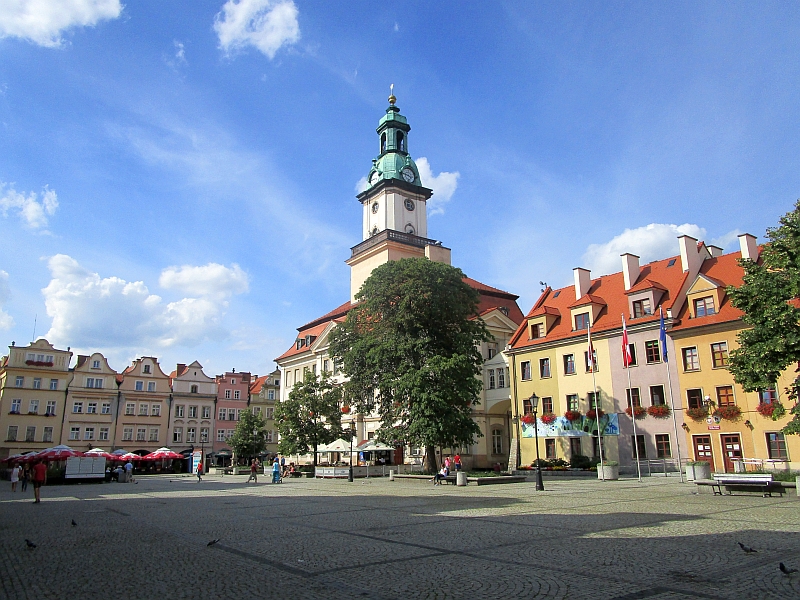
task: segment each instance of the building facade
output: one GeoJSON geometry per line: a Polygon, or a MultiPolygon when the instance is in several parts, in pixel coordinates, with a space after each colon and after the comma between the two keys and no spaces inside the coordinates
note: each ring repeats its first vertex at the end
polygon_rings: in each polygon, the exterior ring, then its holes
{"type": "Polygon", "coordinates": [[[164,373],[155,357],[142,357],[133,361],[132,365],[125,369],[119,377],[119,406],[117,410],[115,445],[138,454],[147,454],[169,443],[169,414],[171,395],[170,378],[164,373]]]}
{"type": "Polygon", "coordinates": [[[280,398],[281,371],[277,369],[268,375],[254,378],[251,385],[250,400],[250,407],[255,414],[260,414],[265,418],[266,441],[266,454],[278,454],[278,434],[274,416],[275,404],[280,398]]]}
{"type": "Polygon", "coordinates": [[[116,423],[119,406],[118,373],[109,366],[105,357],[100,352],[89,355],[79,355],[68,389],[66,407],[61,433],[62,442],[77,450],[86,450],[96,447],[109,451],[115,448],[116,423]]]}
{"type": "Polygon", "coordinates": [[[229,463],[233,453],[227,441],[233,434],[239,421],[241,411],[246,410],[249,406],[252,377],[249,372],[237,372],[233,370],[222,375],[216,376],[217,390],[217,412],[215,426],[215,436],[213,442],[213,450],[215,454],[215,464],[220,465],[229,463]]]}
{"type": "Polygon", "coordinates": [[[187,454],[196,449],[207,449],[211,452],[213,448],[211,437],[214,428],[215,410],[217,399],[217,380],[204,374],[201,363],[194,361],[191,365],[178,364],[175,371],[170,374],[172,398],[169,429],[171,437],[170,448],[176,452],[187,454]]]}

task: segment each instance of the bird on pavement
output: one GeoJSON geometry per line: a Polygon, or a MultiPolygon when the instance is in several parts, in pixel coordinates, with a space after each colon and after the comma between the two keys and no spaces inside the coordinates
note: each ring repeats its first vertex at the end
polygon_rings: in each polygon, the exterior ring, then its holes
{"type": "Polygon", "coordinates": [[[791,575],[794,573],[798,572],[798,568],[790,568],[786,567],[784,563],[780,561],[779,566],[780,571],[786,575],[791,575]]]}
{"type": "Polygon", "coordinates": [[[753,553],[757,553],[757,550],[751,547],[747,546],[740,542],[736,542],[739,546],[744,552],[748,554],[753,553]]]}
{"type": "Polygon", "coordinates": [[[214,539],[208,542],[207,545],[208,547],[212,546],[221,540],[219,539],[221,538],[216,538],[218,539],[214,539]]]}
{"type": "Polygon", "coordinates": [[[28,539],[25,539],[26,544],[29,549],[33,549],[37,547],[37,545],[28,539]]]}
{"type": "Polygon", "coordinates": [[[75,520],[73,519],[72,518],[71,523],[72,527],[77,527],[77,524],[75,520]]]}

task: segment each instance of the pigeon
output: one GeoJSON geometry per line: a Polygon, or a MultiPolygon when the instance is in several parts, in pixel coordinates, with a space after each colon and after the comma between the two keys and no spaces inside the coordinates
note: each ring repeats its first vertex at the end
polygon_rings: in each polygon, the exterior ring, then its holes
{"type": "Polygon", "coordinates": [[[753,553],[757,553],[757,550],[751,547],[747,546],[740,542],[737,542],[739,546],[744,552],[748,554],[753,553]]]}
{"type": "Polygon", "coordinates": [[[26,544],[28,548],[33,549],[37,547],[37,545],[28,539],[25,539],[26,544]]]}
{"type": "Polygon", "coordinates": [[[779,568],[781,572],[787,575],[790,575],[799,571],[797,568],[790,568],[786,567],[784,563],[780,561],[779,566],[779,568]]]}
{"type": "Polygon", "coordinates": [[[218,539],[214,539],[208,542],[207,545],[208,547],[212,546],[220,541],[220,538],[216,538],[218,539]]]}
{"type": "Polygon", "coordinates": [[[72,518],[71,523],[72,527],[77,527],[77,524],[75,520],[73,519],[72,518]]]}

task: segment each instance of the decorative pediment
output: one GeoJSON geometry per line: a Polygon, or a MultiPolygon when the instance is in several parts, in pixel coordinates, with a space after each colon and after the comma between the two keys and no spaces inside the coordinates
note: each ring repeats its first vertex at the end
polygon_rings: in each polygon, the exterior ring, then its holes
{"type": "Polygon", "coordinates": [[[687,292],[687,299],[690,318],[697,318],[697,308],[699,303],[704,313],[699,316],[707,316],[711,314],[719,312],[721,306],[725,297],[725,286],[720,282],[704,274],[699,274],[694,281],[687,292]],[[713,306],[713,310],[709,311],[709,306],[713,306]],[[712,304],[708,305],[710,299],[712,304]]]}

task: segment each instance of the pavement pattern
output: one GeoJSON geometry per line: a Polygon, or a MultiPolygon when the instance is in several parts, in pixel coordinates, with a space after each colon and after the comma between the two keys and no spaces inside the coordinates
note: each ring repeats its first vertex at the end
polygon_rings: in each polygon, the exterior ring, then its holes
{"type": "Polygon", "coordinates": [[[394,600],[409,598],[611,598],[619,600],[647,599],[800,598],[800,576],[780,573],[779,562],[800,570],[800,499],[793,493],[768,499],[755,494],[718,497],[671,477],[601,482],[594,480],[545,480],[546,492],[536,492],[533,483],[480,486],[436,486],[420,481],[291,479],[281,484],[245,483],[246,477],[159,477],[141,477],[138,484],[77,484],[43,487],[41,504],[32,504],[32,491],[11,493],[8,481],[0,484],[0,598],[25,599],[117,598],[121,599],[242,598],[360,598],[394,600]],[[738,547],[738,541],[758,551],[747,554],[738,547]],[[29,549],[26,538],[37,545],[29,549]]]}

